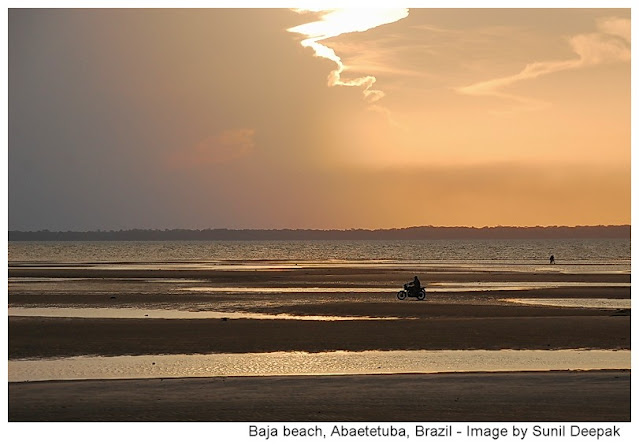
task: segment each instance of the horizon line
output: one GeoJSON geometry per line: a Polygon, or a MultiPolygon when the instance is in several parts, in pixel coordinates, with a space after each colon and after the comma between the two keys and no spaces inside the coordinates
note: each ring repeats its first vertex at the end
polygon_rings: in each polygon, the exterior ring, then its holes
{"type": "Polygon", "coordinates": [[[233,228],[223,227],[194,229],[196,228],[139,228],[117,229],[59,229],[55,230],[47,229],[28,230],[20,229],[9,229],[8,232],[77,232],[81,233],[92,232],[115,232],[138,231],[156,231],[160,232],[165,231],[324,231],[322,232],[335,231],[343,232],[352,231],[387,231],[400,230],[423,229],[474,229],[478,230],[497,229],[554,229],[563,228],[567,229],[590,228],[631,227],[630,223],[622,224],[595,224],[573,225],[540,225],[528,226],[508,225],[486,226],[466,226],[462,225],[440,226],[429,225],[398,227],[376,228],[345,228],[341,229],[337,228],[324,229],[316,228],[233,228]]]}

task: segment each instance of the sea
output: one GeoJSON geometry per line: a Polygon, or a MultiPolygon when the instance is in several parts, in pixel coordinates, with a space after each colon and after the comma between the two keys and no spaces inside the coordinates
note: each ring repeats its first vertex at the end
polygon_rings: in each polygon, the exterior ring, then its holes
{"type": "Polygon", "coordinates": [[[375,261],[398,262],[405,261],[431,263],[487,264],[496,263],[521,264],[546,264],[552,254],[559,264],[614,265],[629,269],[631,256],[631,242],[627,239],[578,239],[518,240],[459,240],[315,241],[124,241],[25,242],[8,242],[8,258],[10,263],[148,263],[227,261],[278,261],[295,262],[375,261]]]}

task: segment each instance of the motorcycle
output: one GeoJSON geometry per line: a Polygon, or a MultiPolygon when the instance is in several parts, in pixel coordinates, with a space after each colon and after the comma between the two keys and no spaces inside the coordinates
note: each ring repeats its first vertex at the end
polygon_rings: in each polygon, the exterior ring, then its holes
{"type": "Polygon", "coordinates": [[[404,289],[399,291],[397,294],[397,298],[400,300],[404,300],[407,297],[415,297],[419,300],[424,300],[426,296],[425,286],[420,288],[419,292],[415,292],[414,288],[408,284],[404,284],[404,289]]]}

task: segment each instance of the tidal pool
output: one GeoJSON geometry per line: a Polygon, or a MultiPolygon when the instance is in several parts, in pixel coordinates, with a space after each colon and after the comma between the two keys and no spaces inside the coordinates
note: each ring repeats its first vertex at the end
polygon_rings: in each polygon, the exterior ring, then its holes
{"type": "MultiPolygon", "coordinates": [[[[464,292],[470,292],[516,290],[526,290],[571,287],[628,287],[629,283],[610,283],[604,282],[600,283],[586,282],[434,282],[425,284],[426,292],[464,292]]],[[[401,289],[401,285],[393,288],[387,287],[222,287],[200,286],[190,286],[176,289],[176,291],[207,293],[252,293],[256,294],[303,293],[395,293],[401,289]]]]}
{"type": "Polygon", "coordinates": [[[8,316],[31,317],[91,318],[142,319],[265,319],[311,320],[316,321],[378,320],[396,320],[401,318],[395,317],[339,316],[308,315],[272,314],[239,311],[233,312],[176,310],[170,309],[147,309],[135,307],[128,308],[82,307],[9,307],[8,316]]]}
{"type": "Polygon", "coordinates": [[[440,350],[394,351],[365,351],[361,352],[343,351],[315,353],[297,352],[195,354],[191,355],[157,355],[98,357],[75,357],[56,359],[29,359],[8,361],[8,376],[10,382],[59,380],[199,377],[303,375],[386,374],[409,373],[475,372],[502,372],[525,371],[631,369],[630,350],[567,350],[440,350]]]}
{"type": "Polygon", "coordinates": [[[529,305],[557,306],[562,307],[592,308],[609,309],[631,309],[631,299],[579,298],[572,299],[562,298],[545,299],[541,298],[510,298],[501,300],[505,302],[529,305]]]}

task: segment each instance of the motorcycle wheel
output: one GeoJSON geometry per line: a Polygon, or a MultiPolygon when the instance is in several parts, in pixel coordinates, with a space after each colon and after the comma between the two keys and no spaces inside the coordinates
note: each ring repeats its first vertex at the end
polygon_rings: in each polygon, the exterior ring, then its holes
{"type": "Polygon", "coordinates": [[[424,300],[426,296],[425,290],[420,290],[420,291],[417,297],[419,301],[420,300],[424,300]]]}
{"type": "Polygon", "coordinates": [[[407,294],[405,290],[402,290],[397,293],[397,298],[400,300],[404,300],[407,296],[407,294]]]}

